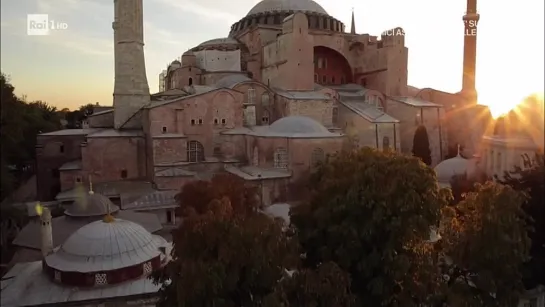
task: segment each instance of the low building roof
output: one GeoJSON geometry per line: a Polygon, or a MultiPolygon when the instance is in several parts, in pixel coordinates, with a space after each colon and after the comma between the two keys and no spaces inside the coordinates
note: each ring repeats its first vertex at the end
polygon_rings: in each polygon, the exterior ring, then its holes
{"type": "Polygon", "coordinates": [[[71,161],[64,164],[59,168],[59,171],[79,170],[83,169],[82,168],[82,162],[81,160],[77,160],[75,161],[71,161]]]}
{"type": "Polygon", "coordinates": [[[74,136],[79,135],[83,136],[96,132],[100,131],[103,129],[93,128],[85,128],[83,129],[64,129],[51,132],[43,133],[42,133],[37,136],[74,136]]]}
{"type": "Polygon", "coordinates": [[[229,75],[222,78],[216,82],[215,87],[220,88],[232,88],[241,83],[246,82],[253,81],[255,81],[243,74],[231,74],[233,75],[229,75]]]}
{"type": "Polygon", "coordinates": [[[269,126],[255,126],[249,135],[264,137],[302,138],[331,138],[342,137],[342,134],[332,133],[328,129],[318,122],[311,118],[303,116],[289,116],[281,118],[274,122],[269,126]]]}
{"type": "Polygon", "coordinates": [[[131,210],[147,210],[161,208],[170,208],[177,207],[178,203],[176,199],[176,195],[180,192],[176,190],[168,190],[166,191],[157,191],[144,196],[129,204],[123,207],[124,210],[128,209],[131,210]]]}
{"type": "Polygon", "coordinates": [[[440,108],[444,107],[442,105],[423,100],[419,98],[413,97],[389,97],[389,99],[409,105],[415,107],[429,107],[440,108]]]}
{"type": "Polygon", "coordinates": [[[349,109],[362,117],[372,123],[399,123],[400,121],[391,116],[384,112],[379,110],[373,106],[365,102],[358,101],[346,101],[340,100],[341,104],[345,106],[349,109]]]}
{"type": "Polygon", "coordinates": [[[284,169],[264,168],[257,167],[253,166],[246,166],[238,167],[228,165],[230,166],[225,166],[225,170],[230,173],[242,178],[246,180],[256,180],[271,179],[288,178],[292,175],[290,171],[284,169]]]}

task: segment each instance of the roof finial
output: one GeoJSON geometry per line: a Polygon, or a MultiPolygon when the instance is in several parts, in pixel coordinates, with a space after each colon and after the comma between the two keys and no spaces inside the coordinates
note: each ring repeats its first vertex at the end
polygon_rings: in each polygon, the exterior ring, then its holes
{"type": "Polygon", "coordinates": [[[460,153],[461,149],[461,148],[460,144],[457,144],[457,157],[461,157],[460,153]]]}
{"type": "Polygon", "coordinates": [[[113,220],[115,220],[111,214],[111,212],[110,203],[108,202],[106,203],[107,209],[107,213],[104,217],[103,221],[106,223],[110,223],[115,221],[113,220]]]}
{"type": "Polygon", "coordinates": [[[92,176],[90,175],[88,176],[89,180],[89,195],[95,194],[94,193],[92,183],[92,176]]]}

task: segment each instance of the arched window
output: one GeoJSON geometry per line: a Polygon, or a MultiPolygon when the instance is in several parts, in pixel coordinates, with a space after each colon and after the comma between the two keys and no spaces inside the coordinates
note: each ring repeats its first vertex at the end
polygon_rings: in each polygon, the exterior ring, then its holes
{"type": "Polygon", "coordinates": [[[281,147],[282,148],[277,148],[274,153],[274,168],[287,169],[288,167],[288,154],[286,149],[281,147]]]}
{"type": "Polygon", "coordinates": [[[262,93],[261,102],[263,107],[267,107],[269,106],[270,98],[269,93],[264,93],[263,95],[262,93]]]}
{"type": "Polygon", "coordinates": [[[203,146],[200,142],[196,141],[189,141],[187,145],[187,157],[189,162],[199,162],[204,161],[204,150],[203,146]]]}
{"type": "Polygon", "coordinates": [[[383,137],[383,150],[386,150],[390,148],[390,142],[389,137],[385,137],[387,136],[383,137]]]}
{"type": "Polygon", "coordinates": [[[311,158],[311,162],[310,166],[313,167],[320,162],[323,162],[325,159],[325,154],[323,149],[319,148],[315,148],[312,152],[311,158]]]}
{"type": "Polygon", "coordinates": [[[261,123],[263,125],[269,125],[269,122],[270,118],[268,110],[263,110],[262,114],[261,123]]]}
{"type": "Polygon", "coordinates": [[[258,148],[256,147],[254,147],[252,158],[252,165],[257,167],[259,164],[259,155],[258,148]]]}
{"type": "Polygon", "coordinates": [[[333,107],[332,112],[332,121],[333,125],[337,126],[338,122],[338,109],[337,107],[333,107]]]}
{"type": "Polygon", "coordinates": [[[194,85],[193,84],[193,80],[190,76],[188,84],[190,86],[194,85]]]}

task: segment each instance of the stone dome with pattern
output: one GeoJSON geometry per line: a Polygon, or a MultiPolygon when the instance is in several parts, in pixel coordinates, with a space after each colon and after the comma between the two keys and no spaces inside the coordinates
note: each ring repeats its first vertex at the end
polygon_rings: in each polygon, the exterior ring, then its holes
{"type": "Polygon", "coordinates": [[[279,11],[295,11],[312,12],[327,15],[329,15],[321,5],[312,0],[263,0],[255,5],[248,13],[247,16],[263,13],[279,11]]]}
{"type": "Polygon", "coordinates": [[[107,212],[113,213],[118,212],[120,208],[112,203],[107,197],[99,193],[89,192],[90,193],[85,193],[74,202],[74,204],[64,211],[65,215],[73,217],[90,217],[103,216],[109,213],[107,212]]]}
{"type": "Polygon", "coordinates": [[[109,219],[96,221],[80,228],[65,241],[57,251],[45,257],[44,262],[48,272],[57,282],[80,286],[93,286],[104,282],[108,284],[118,283],[130,279],[137,278],[150,273],[162,265],[166,260],[166,256],[162,251],[168,244],[164,238],[150,233],[138,224],[109,216],[109,219]],[[99,275],[100,281],[95,280],[95,275],[99,275]]]}

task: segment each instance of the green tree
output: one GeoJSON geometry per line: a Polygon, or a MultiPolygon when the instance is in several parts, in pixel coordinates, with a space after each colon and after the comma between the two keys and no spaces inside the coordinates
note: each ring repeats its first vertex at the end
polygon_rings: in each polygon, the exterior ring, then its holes
{"type": "Polygon", "coordinates": [[[527,223],[531,226],[529,236],[532,242],[530,252],[530,260],[526,263],[524,268],[525,282],[526,289],[531,289],[539,285],[545,285],[545,186],[545,157],[543,153],[536,153],[533,158],[527,155],[523,155],[523,168],[516,166],[513,171],[505,173],[504,178],[500,181],[518,191],[525,191],[529,196],[522,206],[528,217],[527,223]]]}
{"type": "Polygon", "coordinates": [[[465,198],[454,207],[447,207],[443,208],[444,218],[441,229],[442,238],[441,242],[442,252],[445,257],[443,270],[448,277],[445,302],[450,306],[465,306],[469,307],[488,306],[515,306],[518,301],[520,291],[523,290],[521,269],[522,265],[527,259],[530,242],[527,234],[525,216],[521,206],[525,199],[524,194],[516,191],[510,187],[488,181],[485,185],[476,184],[475,192],[469,192],[465,198]]]}
{"type": "Polygon", "coordinates": [[[412,150],[413,156],[420,158],[426,165],[431,165],[432,160],[429,139],[427,131],[424,125],[420,125],[416,130],[414,135],[413,142],[413,146],[412,150]]]}
{"type": "Polygon", "coordinates": [[[354,306],[355,298],[350,289],[351,284],[349,274],[341,269],[335,263],[329,262],[318,266],[317,270],[305,269],[298,272],[294,272],[292,276],[286,276],[278,285],[276,290],[269,296],[265,300],[264,307],[298,307],[302,306],[309,307],[321,307],[340,306],[347,307],[354,306]]]}
{"type": "Polygon", "coordinates": [[[173,232],[173,259],[164,269],[153,276],[155,281],[163,285],[160,291],[161,299],[158,306],[216,307],[261,306],[265,298],[273,292],[278,282],[283,277],[284,269],[295,266],[297,261],[296,244],[283,231],[282,224],[251,208],[242,211],[241,207],[252,202],[245,203],[246,195],[253,193],[251,189],[236,185],[240,181],[234,181],[224,186],[218,186],[219,183],[225,184],[230,176],[223,175],[209,183],[202,181],[182,190],[180,199],[199,200],[191,206],[184,205],[184,220],[180,227],[173,232]],[[209,194],[212,199],[204,197],[201,192],[210,187],[209,194]],[[217,194],[222,197],[214,198],[217,194]]]}
{"type": "Polygon", "coordinates": [[[440,285],[437,254],[432,243],[428,242],[430,235],[430,228],[438,226],[441,218],[441,209],[448,204],[449,198],[448,192],[439,189],[433,170],[425,166],[417,159],[401,155],[395,152],[381,152],[366,148],[357,151],[341,153],[320,166],[311,177],[312,198],[291,213],[291,219],[306,257],[303,262],[306,268],[317,269],[321,263],[333,262],[350,274],[352,282],[351,290],[357,298],[357,306],[419,306],[429,301],[436,295],[440,285]]]}
{"type": "Polygon", "coordinates": [[[61,129],[60,118],[56,109],[40,101],[27,103],[15,95],[15,89],[11,84],[9,78],[2,74],[0,75],[1,107],[1,128],[0,132],[1,152],[0,162],[1,166],[1,196],[2,200],[14,190],[20,182],[26,179],[29,174],[24,171],[34,164],[35,156],[36,134],[43,133],[61,129]]]}

